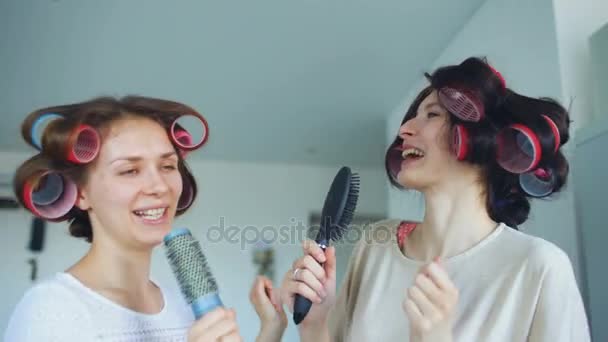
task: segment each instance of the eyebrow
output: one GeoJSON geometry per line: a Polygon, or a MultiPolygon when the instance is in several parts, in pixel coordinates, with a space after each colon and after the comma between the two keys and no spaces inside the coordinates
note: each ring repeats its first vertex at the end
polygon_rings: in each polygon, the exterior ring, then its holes
{"type": "MultiPolygon", "coordinates": [[[[142,160],[143,158],[139,156],[122,156],[110,161],[110,165],[111,164],[118,161],[123,161],[136,162],[142,160]]],[[[175,151],[170,151],[172,152],[167,152],[160,155],[160,159],[166,159],[177,155],[175,151]]]]}
{"type": "Polygon", "coordinates": [[[442,108],[443,108],[439,102],[430,102],[432,103],[428,103],[425,107],[425,109],[428,109],[434,106],[438,106],[442,108]]]}

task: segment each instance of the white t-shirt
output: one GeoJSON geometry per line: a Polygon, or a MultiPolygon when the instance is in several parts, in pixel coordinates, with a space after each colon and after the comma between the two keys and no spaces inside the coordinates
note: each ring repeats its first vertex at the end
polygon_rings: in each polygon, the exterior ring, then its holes
{"type": "Polygon", "coordinates": [[[187,333],[194,321],[193,313],[178,291],[168,291],[160,285],[164,301],[163,310],[157,314],[143,314],[123,307],[88,288],[68,273],[58,273],[53,277],[41,282],[29,289],[17,306],[9,322],[5,337],[5,342],[77,341],[81,342],[98,341],[116,341],[125,342],[146,341],[181,342],[187,340],[187,333]]]}
{"type": "MultiPolygon", "coordinates": [[[[524,234],[501,223],[498,228],[482,241],[462,254],[443,260],[443,264],[459,291],[459,299],[453,329],[453,340],[459,342],[515,342],[519,341],[558,342],[566,341],[579,342],[590,341],[588,323],[571,264],[567,255],[555,245],[542,239],[524,234]]],[[[413,285],[414,279],[423,263],[406,257],[398,246],[396,234],[400,221],[392,220],[377,223],[370,228],[371,234],[364,235],[351,256],[347,273],[336,302],[329,315],[330,334],[333,341],[407,341],[409,337],[409,323],[402,305],[407,289],[413,285]]]]}

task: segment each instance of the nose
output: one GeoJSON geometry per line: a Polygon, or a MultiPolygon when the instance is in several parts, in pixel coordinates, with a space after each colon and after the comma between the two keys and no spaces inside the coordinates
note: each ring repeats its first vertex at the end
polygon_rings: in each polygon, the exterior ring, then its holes
{"type": "Polygon", "coordinates": [[[154,168],[155,169],[150,170],[146,176],[145,179],[144,193],[158,196],[167,193],[169,190],[169,186],[167,182],[163,176],[158,169],[154,168]]]}
{"type": "Polygon", "coordinates": [[[406,137],[410,137],[416,134],[417,130],[415,123],[415,118],[408,120],[400,126],[398,135],[402,140],[406,137]]]}

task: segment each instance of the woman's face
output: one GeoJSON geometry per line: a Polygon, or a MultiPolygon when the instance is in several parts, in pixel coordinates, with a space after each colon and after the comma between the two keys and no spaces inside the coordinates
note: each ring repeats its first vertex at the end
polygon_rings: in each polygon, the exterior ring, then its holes
{"type": "Polygon", "coordinates": [[[153,120],[132,116],[112,123],[104,137],[99,154],[89,169],[86,183],[80,190],[79,207],[88,211],[93,228],[94,240],[100,238],[109,238],[123,246],[140,249],[151,248],[161,243],[164,236],[171,230],[178,200],[182,191],[182,180],[178,168],[178,158],[164,128],[153,120]]]}
{"type": "Polygon", "coordinates": [[[439,102],[436,91],[432,91],[420,104],[414,117],[404,123],[399,130],[399,135],[403,142],[403,148],[401,168],[397,176],[398,183],[407,188],[423,191],[449,177],[454,168],[455,164],[459,164],[452,152],[449,144],[450,126],[449,114],[439,102]]]}

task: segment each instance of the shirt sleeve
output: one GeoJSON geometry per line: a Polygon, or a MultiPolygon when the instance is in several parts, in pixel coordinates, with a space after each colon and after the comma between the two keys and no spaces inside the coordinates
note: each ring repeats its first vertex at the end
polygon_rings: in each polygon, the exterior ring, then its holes
{"type": "Polygon", "coordinates": [[[358,283],[355,278],[357,273],[356,271],[358,267],[358,257],[362,242],[358,242],[348,263],[347,270],[343,281],[340,287],[336,301],[329,313],[328,325],[330,338],[331,341],[345,341],[348,328],[348,324],[351,320],[353,309],[354,311],[353,293],[357,290],[355,287],[358,283]]]}
{"type": "Polygon", "coordinates": [[[87,312],[74,295],[54,286],[39,285],[30,289],[23,297],[14,310],[8,324],[4,338],[4,342],[77,341],[89,342],[93,340],[92,326],[87,312]]]}
{"type": "Polygon", "coordinates": [[[533,342],[564,342],[568,341],[585,342],[590,341],[589,327],[582,299],[576,281],[571,263],[567,255],[562,250],[553,250],[550,256],[545,257],[545,263],[539,296],[532,323],[528,341],[533,342]]]}
{"type": "Polygon", "coordinates": [[[361,239],[357,242],[349,260],[344,279],[340,287],[336,301],[329,313],[328,320],[329,334],[332,341],[346,341],[356,306],[361,286],[361,280],[365,267],[365,261],[369,252],[371,244],[378,243],[386,243],[388,239],[396,238],[396,227],[400,221],[392,220],[382,220],[366,228],[368,235],[365,230],[361,239]],[[373,234],[373,230],[379,227],[389,227],[388,233],[390,236],[378,234],[373,234]],[[375,238],[379,239],[379,241],[372,240],[375,238]]]}

